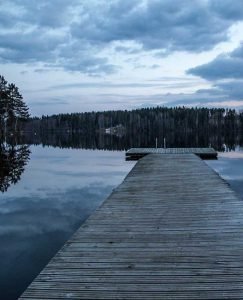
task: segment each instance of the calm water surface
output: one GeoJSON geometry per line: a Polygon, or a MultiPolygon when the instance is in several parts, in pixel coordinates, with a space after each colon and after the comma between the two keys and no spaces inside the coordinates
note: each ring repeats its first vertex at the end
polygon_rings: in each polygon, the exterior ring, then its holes
{"type": "Polygon", "coordinates": [[[229,152],[219,153],[218,160],[211,160],[205,162],[210,166],[224,179],[229,183],[231,187],[238,195],[242,200],[243,198],[243,149],[237,149],[237,151],[233,152],[229,152]]]}
{"type": "MultiPolygon", "coordinates": [[[[113,188],[120,184],[134,164],[133,162],[124,162],[124,152],[120,152],[74,149],[65,149],[37,146],[31,146],[30,160],[22,173],[21,178],[15,185],[11,185],[5,193],[0,193],[0,299],[8,300],[17,298],[63,244],[84,221],[102,202],[111,192],[113,188]]],[[[221,153],[218,161],[208,161],[206,162],[231,184],[233,189],[243,198],[243,151],[221,153]]]]}
{"type": "Polygon", "coordinates": [[[135,163],[124,161],[124,152],[100,151],[68,149],[62,149],[38,146],[31,146],[30,160],[18,183],[10,186],[6,193],[0,193],[0,296],[1,300],[16,299],[70,236],[83,222],[102,202],[123,179],[135,163]]]}

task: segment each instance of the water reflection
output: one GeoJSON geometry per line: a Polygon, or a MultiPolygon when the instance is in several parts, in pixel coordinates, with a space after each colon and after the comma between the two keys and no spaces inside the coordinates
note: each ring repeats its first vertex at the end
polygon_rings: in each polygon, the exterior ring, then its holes
{"type": "Polygon", "coordinates": [[[218,173],[220,174],[220,176],[228,182],[233,190],[243,199],[243,149],[238,147],[236,152],[229,151],[227,152],[219,153],[218,160],[219,161],[206,161],[207,164],[211,167],[218,173]]]}
{"type": "Polygon", "coordinates": [[[6,192],[10,186],[12,184],[16,184],[20,179],[21,175],[24,171],[27,163],[29,159],[30,153],[29,146],[25,145],[12,145],[5,143],[0,143],[0,191],[2,192],[6,192]]]}
{"type": "MultiPolygon", "coordinates": [[[[20,137],[17,144],[16,140],[0,143],[0,186],[1,190],[0,201],[0,298],[5,300],[16,299],[69,237],[102,202],[122,180],[133,166],[135,162],[124,162],[124,152],[112,151],[98,151],[94,149],[117,150],[123,150],[132,147],[154,147],[155,137],[137,136],[123,136],[107,135],[83,136],[75,134],[59,133],[57,134],[45,134],[45,136],[27,135],[20,137]]],[[[242,144],[242,140],[238,137],[222,137],[210,136],[201,140],[190,134],[186,136],[176,137],[167,137],[167,147],[206,147],[210,144],[218,150],[225,151],[236,149],[238,144],[242,144]]],[[[212,161],[208,163],[235,186],[237,191],[243,195],[243,159],[238,155],[234,160],[230,158],[231,152],[225,152],[224,156],[220,156],[219,161],[212,161]]],[[[158,145],[163,142],[162,138],[158,138],[158,145]]]]}
{"type": "Polygon", "coordinates": [[[124,152],[116,152],[75,149],[64,149],[31,145],[30,150],[30,159],[18,183],[9,187],[7,192],[0,195],[0,299],[9,300],[16,299],[72,234],[101,203],[122,180],[132,167],[133,163],[124,162],[124,152]]]}
{"type": "MultiPolygon", "coordinates": [[[[20,136],[15,137],[11,136],[7,136],[7,142],[3,143],[0,142],[0,192],[6,192],[10,185],[18,182],[27,162],[28,162],[30,152],[29,147],[31,145],[51,146],[57,148],[102,150],[123,151],[133,147],[155,147],[155,140],[157,143],[158,147],[164,147],[164,141],[166,141],[166,147],[212,147],[216,150],[221,152],[228,151],[235,151],[239,145],[243,145],[243,137],[235,134],[222,136],[211,133],[203,136],[200,136],[198,132],[185,132],[178,136],[172,133],[167,133],[165,137],[156,137],[153,133],[148,136],[144,132],[138,135],[130,134],[119,135],[113,134],[100,134],[100,133],[85,135],[78,133],[61,131],[59,132],[47,132],[37,134],[32,132],[28,132],[20,136]]],[[[62,170],[63,175],[67,170],[62,170]]]]}
{"type": "Polygon", "coordinates": [[[86,135],[79,133],[73,133],[64,131],[62,132],[51,132],[39,134],[30,133],[26,134],[21,137],[21,143],[48,146],[63,148],[90,149],[111,150],[122,151],[134,147],[155,147],[156,139],[158,147],[164,147],[164,139],[166,142],[166,147],[213,147],[216,151],[235,150],[238,145],[243,146],[243,135],[237,135],[233,133],[229,135],[224,135],[212,133],[200,134],[195,130],[188,132],[186,131],[176,135],[173,132],[162,135],[157,135],[154,133],[148,135],[146,132],[144,132],[137,134],[130,133],[122,136],[114,134],[98,134],[100,133],[86,135]]]}

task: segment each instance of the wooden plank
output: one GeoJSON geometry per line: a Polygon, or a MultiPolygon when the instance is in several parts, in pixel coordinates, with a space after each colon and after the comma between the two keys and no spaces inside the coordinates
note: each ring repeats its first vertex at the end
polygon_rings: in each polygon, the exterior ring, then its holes
{"type": "Polygon", "coordinates": [[[55,256],[19,299],[160,299],[243,299],[243,203],[230,188],[228,184],[221,178],[199,158],[193,154],[150,154],[141,159],[127,176],[122,184],[116,188],[103,204],[80,228],[55,256]]]}
{"type": "Polygon", "coordinates": [[[149,154],[195,154],[201,158],[204,159],[217,159],[217,152],[212,148],[130,148],[126,153],[126,160],[137,160],[149,154]]]}

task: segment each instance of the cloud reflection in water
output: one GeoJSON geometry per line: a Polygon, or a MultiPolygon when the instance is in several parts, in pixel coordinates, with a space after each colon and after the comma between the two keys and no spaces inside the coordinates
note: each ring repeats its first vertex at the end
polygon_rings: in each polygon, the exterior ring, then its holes
{"type": "Polygon", "coordinates": [[[37,147],[31,146],[31,159],[18,184],[10,186],[8,192],[0,196],[0,237],[1,241],[0,252],[0,271],[1,299],[16,299],[19,295],[34,278],[71,235],[83,222],[102,202],[123,179],[135,163],[124,162],[124,152],[118,152],[48,148],[37,147]]]}

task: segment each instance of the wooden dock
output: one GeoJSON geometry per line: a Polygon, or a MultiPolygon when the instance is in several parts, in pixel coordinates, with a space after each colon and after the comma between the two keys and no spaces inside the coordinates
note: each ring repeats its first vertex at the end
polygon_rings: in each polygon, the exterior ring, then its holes
{"type": "Polygon", "coordinates": [[[126,160],[137,160],[149,154],[195,154],[201,158],[204,159],[217,159],[217,151],[216,151],[212,148],[130,148],[126,153],[126,160]]]}
{"type": "Polygon", "coordinates": [[[243,299],[243,201],[238,198],[225,181],[221,178],[197,156],[193,154],[150,154],[139,160],[122,184],[118,186],[103,204],[80,228],[49,263],[24,293],[20,299],[161,299],[243,299]]]}

